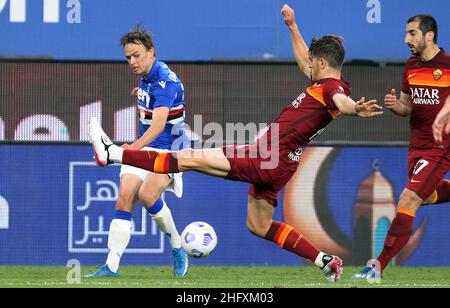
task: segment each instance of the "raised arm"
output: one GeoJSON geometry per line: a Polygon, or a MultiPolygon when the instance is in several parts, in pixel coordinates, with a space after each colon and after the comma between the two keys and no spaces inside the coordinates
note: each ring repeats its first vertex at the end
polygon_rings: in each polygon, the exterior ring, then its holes
{"type": "Polygon", "coordinates": [[[308,50],[309,50],[304,40],[299,31],[298,27],[296,23],[294,14],[294,10],[286,4],[282,7],[281,14],[283,15],[285,24],[287,25],[290,32],[291,40],[292,45],[295,58],[298,65],[301,71],[309,78],[311,74],[310,71],[308,50]]]}
{"type": "Polygon", "coordinates": [[[364,96],[357,102],[347,96],[343,94],[335,94],[333,97],[333,101],[338,108],[340,112],[346,115],[356,115],[362,117],[371,117],[383,114],[382,107],[376,104],[376,100],[370,100],[366,102],[364,96]]]}

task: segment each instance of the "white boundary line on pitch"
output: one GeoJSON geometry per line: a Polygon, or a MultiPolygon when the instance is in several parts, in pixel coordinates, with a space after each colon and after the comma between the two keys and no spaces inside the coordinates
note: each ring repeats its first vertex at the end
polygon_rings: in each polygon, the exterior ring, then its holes
{"type": "MultiPolygon", "coordinates": [[[[142,282],[87,282],[85,281],[79,284],[69,284],[65,282],[45,282],[41,283],[35,282],[1,282],[0,280],[0,285],[7,286],[23,285],[36,286],[69,286],[80,287],[92,285],[97,285],[112,286],[116,285],[120,286],[129,285],[142,285],[142,282]]],[[[364,286],[377,288],[392,287],[398,287],[402,288],[409,287],[425,287],[429,288],[436,287],[446,288],[450,287],[450,284],[398,284],[394,285],[390,284],[369,284],[364,286]]],[[[352,287],[359,286],[356,284],[343,284],[339,283],[335,284],[331,283],[313,283],[309,284],[303,284],[296,287],[323,287],[327,286],[346,287],[352,287]]],[[[172,281],[174,282],[161,283],[155,284],[155,286],[162,285],[160,286],[177,285],[184,285],[188,286],[197,284],[194,282],[186,282],[172,281]]],[[[256,284],[252,283],[251,286],[263,287],[267,284],[256,284]]],[[[273,287],[273,283],[269,285],[273,287]]],[[[213,282],[209,284],[214,284],[213,282]]]]}

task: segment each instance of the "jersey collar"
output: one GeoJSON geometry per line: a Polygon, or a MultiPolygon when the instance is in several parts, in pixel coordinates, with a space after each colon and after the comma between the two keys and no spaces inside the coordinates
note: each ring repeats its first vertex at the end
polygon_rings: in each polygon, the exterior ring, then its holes
{"type": "Polygon", "coordinates": [[[143,77],[143,79],[150,82],[157,78],[157,73],[159,70],[160,66],[159,62],[157,58],[155,58],[155,62],[154,62],[152,67],[150,71],[147,75],[143,77]]]}
{"type": "Polygon", "coordinates": [[[423,63],[427,63],[432,61],[442,54],[446,52],[445,51],[443,48],[438,48],[441,50],[431,59],[426,61],[422,61],[420,58],[420,56],[417,56],[418,61],[422,62],[423,63]]]}

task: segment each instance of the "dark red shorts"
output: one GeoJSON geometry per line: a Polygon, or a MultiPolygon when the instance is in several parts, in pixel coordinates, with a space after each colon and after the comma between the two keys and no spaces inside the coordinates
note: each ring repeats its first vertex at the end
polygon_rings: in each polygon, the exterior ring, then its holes
{"type": "Polygon", "coordinates": [[[438,184],[445,176],[449,170],[450,164],[448,157],[446,155],[440,156],[432,152],[428,153],[421,151],[415,151],[413,150],[408,152],[408,182],[406,185],[407,188],[415,192],[425,201],[435,190],[438,184]]]}
{"type": "Polygon", "coordinates": [[[263,199],[275,207],[277,206],[278,193],[288,182],[294,174],[298,166],[298,162],[290,161],[283,156],[286,156],[281,150],[280,158],[276,166],[272,164],[273,161],[259,157],[254,157],[248,153],[252,150],[252,146],[237,146],[223,147],[224,153],[230,163],[231,169],[225,179],[251,183],[249,194],[258,200],[263,199]]]}

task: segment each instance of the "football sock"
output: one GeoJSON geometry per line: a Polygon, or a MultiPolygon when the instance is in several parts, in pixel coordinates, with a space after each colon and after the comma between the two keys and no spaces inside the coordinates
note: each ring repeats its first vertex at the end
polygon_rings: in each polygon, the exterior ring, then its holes
{"type": "Polygon", "coordinates": [[[326,254],[322,252],[320,252],[317,256],[314,262],[319,268],[323,269],[327,264],[333,260],[333,256],[331,255],[326,254]]]}
{"type": "Polygon", "coordinates": [[[400,208],[397,210],[397,214],[392,223],[388,231],[388,234],[386,238],[384,243],[384,247],[381,253],[377,258],[380,264],[382,272],[388,264],[407,243],[412,233],[413,229],[413,225],[415,214],[414,212],[400,208]]]}
{"type": "Polygon", "coordinates": [[[117,210],[114,213],[114,218],[111,222],[109,231],[108,244],[109,251],[108,256],[106,263],[111,271],[117,273],[121,257],[127,246],[129,242],[131,235],[131,213],[123,211],[117,210]]]}
{"type": "Polygon", "coordinates": [[[171,153],[167,152],[158,152],[149,150],[145,151],[139,151],[125,150],[123,153],[122,163],[125,164],[130,165],[158,173],[175,173],[179,172],[178,164],[178,160],[171,153]]]}
{"type": "Polygon", "coordinates": [[[155,215],[159,212],[160,212],[164,205],[164,202],[161,196],[151,207],[147,209],[147,211],[151,216],[155,215]]]}
{"type": "Polygon", "coordinates": [[[162,198],[159,198],[152,207],[147,210],[153,219],[157,224],[163,233],[164,233],[168,236],[171,244],[172,248],[181,248],[181,241],[180,236],[177,230],[170,210],[162,198]]]}
{"type": "Polygon", "coordinates": [[[281,222],[273,221],[265,237],[265,239],[272,241],[278,244],[280,248],[287,250],[296,254],[313,262],[315,261],[320,252],[321,251],[311,243],[301,234],[297,231],[291,226],[287,224],[281,222]]]}
{"type": "Polygon", "coordinates": [[[450,201],[450,181],[445,179],[438,183],[437,187],[436,187],[434,200],[430,203],[434,204],[445,203],[450,201]]]}
{"type": "Polygon", "coordinates": [[[122,163],[123,154],[124,150],[120,147],[114,144],[110,146],[107,151],[108,151],[109,155],[109,160],[113,161],[115,163],[122,163]]]}

